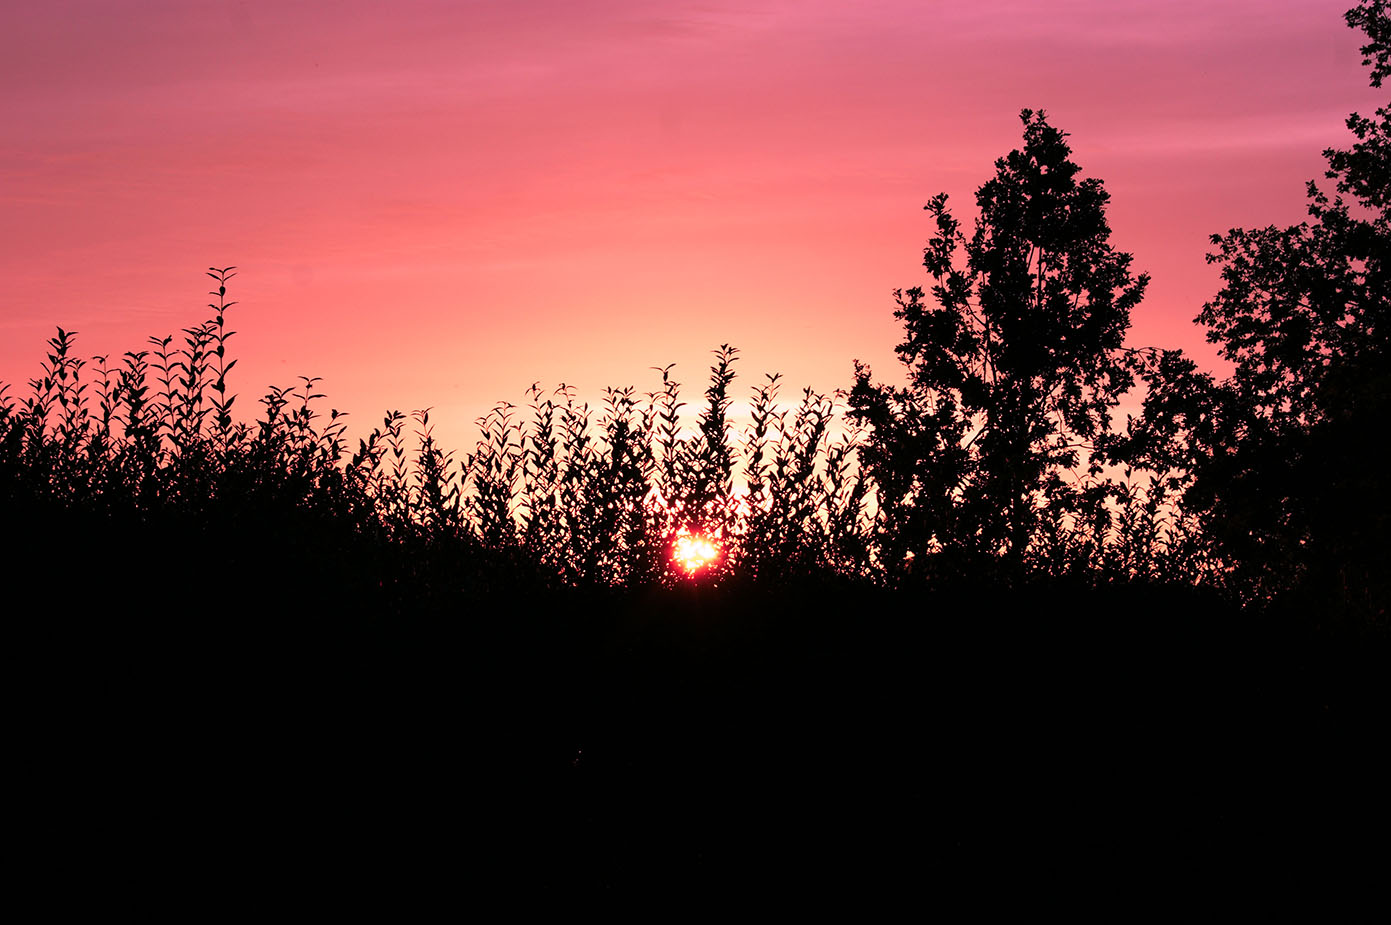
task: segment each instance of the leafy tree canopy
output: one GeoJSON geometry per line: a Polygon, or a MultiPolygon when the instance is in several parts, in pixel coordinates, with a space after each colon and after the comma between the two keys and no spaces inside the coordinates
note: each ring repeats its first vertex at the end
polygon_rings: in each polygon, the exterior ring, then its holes
{"type": "Polygon", "coordinates": [[[1101,465],[1092,452],[1111,429],[1110,411],[1133,382],[1132,366],[1122,346],[1132,309],[1141,301],[1149,278],[1131,273],[1131,256],[1113,249],[1105,212],[1109,197],[1100,180],[1080,177],[1064,133],[1049,124],[1043,112],[1022,111],[1023,146],[996,161],[996,175],[977,190],[975,227],[968,237],[940,194],[926,206],[937,227],[924,252],[924,265],[932,279],[930,303],[922,288],[894,292],[907,337],[896,350],[911,373],[907,390],[871,384],[871,370],[857,364],[857,382],[851,397],[852,415],[874,429],[860,456],[880,486],[879,505],[886,524],[882,553],[891,564],[926,555],[947,562],[998,560],[1020,565],[1044,515],[1075,510],[1085,500],[1087,477],[1099,474],[1101,465]]]}
{"type": "MultiPolygon", "coordinates": [[[[1391,107],[1382,106],[1371,119],[1354,113],[1346,122],[1356,140],[1350,148],[1325,150],[1331,193],[1310,180],[1307,189],[1309,221],[1285,228],[1236,229],[1213,237],[1209,262],[1221,266],[1222,288],[1197,317],[1234,371],[1223,383],[1197,373],[1190,362],[1174,359],[1155,375],[1143,425],[1131,436],[1152,451],[1167,446],[1193,473],[1188,503],[1203,513],[1209,531],[1220,541],[1247,596],[1263,602],[1292,589],[1384,620],[1387,592],[1383,558],[1388,547],[1388,500],[1383,452],[1374,449],[1391,409],[1388,367],[1391,351],[1391,107]]],[[[1391,20],[1385,0],[1365,0],[1344,17],[1369,40],[1361,49],[1374,88],[1391,72],[1391,20]]]]}

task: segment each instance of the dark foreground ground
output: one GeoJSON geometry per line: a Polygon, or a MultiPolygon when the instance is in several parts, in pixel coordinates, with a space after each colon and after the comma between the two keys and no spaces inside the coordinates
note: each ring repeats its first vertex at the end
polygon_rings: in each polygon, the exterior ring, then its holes
{"type": "Polygon", "coordinates": [[[898,897],[925,909],[949,894],[973,896],[979,910],[1030,899],[1038,885],[1076,900],[1116,887],[1142,907],[1194,884],[1234,882],[1237,870],[1260,870],[1269,890],[1326,863],[1350,886],[1386,876],[1386,640],[1294,619],[1256,621],[1186,589],[975,589],[912,595],[823,588],[765,591],[696,587],[623,596],[517,594],[480,599],[436,597],[413,612],[388,614],[327,587],[285,595],[199,594],[191,581],[139,601],[51,573],[41,577],[52,603],[10,606],[12,839],[56,906],[97,897],[136,907],[184,894],[210,907],[256,904],[266,886],[349,900],[384,888],[402,902],[441,889],[461,902],[496,891],[518,901],[663,894],[671,909],[724,895],[810,901],[833,895],[868,904],[898,897]]]}

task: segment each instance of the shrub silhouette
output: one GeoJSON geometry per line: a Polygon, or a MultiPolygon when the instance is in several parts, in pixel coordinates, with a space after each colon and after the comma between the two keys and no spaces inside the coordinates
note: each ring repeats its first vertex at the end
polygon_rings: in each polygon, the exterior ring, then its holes
{"type": "MultiPolygon", "coordinates": [[[[933,466],[939,457],[907,454],[891,427],[915,426],[913,398],[902,396],[898,417],[878,419],[859,408],[858,419],[876,426],[871,441],[841,415],[843,398],[804,389],[796,405],[781,402],[779,375],[770,375],[752,391],[748,423],[738,433],[730,418],[737,348],[719,347],[693,428],[685,425],[680,384],[666,366],[658,389],[640,396],[632,387],[608,389],[597,414],[566,385],[549,392],[533,384],[525,409],[503,402],[478,420],[479,440],[461,461],[435,441],[429,409],[390,413],[348,453],[345,412],[322,412],[318,378],[268,389],[252,422],[233,417],[228,288],[235,267],[210,269],[216,285],[209,320],[125,354],[114,372],[102,356],[88,362],[75,355],[75,333],[59,329],[27,399],[18,402],[0,387],[0,463],[10,504],[34,521],[75,514],[132,520],[151,532],[189,530],[211,545],[236,536],[246,566],[259,537],[305,537],[329,583],[341,574],[346,588],[362,587],[387,610],[416,607],[442,595],[488,596],[528,588],[636,588],[674,585],[690,579],[672,560],[672,546],[681,530],[713,537],[723,552],[695,578],[704,583],[738,581],[783,588],[807,582],[894,583],[920,522],[927,502],[905,503],[904,485],[953,473],[933,466]]],[[[1126,551],[1161,546],[1159,495],[1127,497],[1118,517],[1104,502],[1119,490],[1108,485],[1088,493],[1092,508],[1054,506],[1078,517],[1049,523],[1056,545],[1042,545],[1032,525],[1032,567],[1061,574],[1101,562],[1121,562],[1113,578],[1138,574],[1126,551]]]]}
{"type": "Polygon", "coordinates": [[[713,537],[725,550],[699,578],[706,583],[741,576],[767,583],[863,572],[860,508],[865,486],[853,473],[853,439],[830,440],[837,400],[807,389],[797,408],[778,408],[776,375],[754,393],[754,422],[739,436],[729,418],[738,349],[727,345],[716,351],[704,402],[688,434],[679,384],[666,367],[658,390],[640,397],[632,387],[608,389],[597,413],[564,384],[550,393],[533,384],[526,410],[504,402],[480,419],[478,444],[461,461],[436,443],[429,411],[391,412],[348,454],[345,412],[320,410],[319,379],[302,376],[294,386],[273,386],[260,400],[260,415],[252,422],[235,421],[229,376],[237,362],[229,354],[227,286],[235,267],[210,269],[216,286],[208,320],[173,337],[152,337],[146,350],[127,353],[116,371],[100,356],[89,363],[75,355],[76,334],[59,328],[28,398],[18,402],[0,388],[0,468],[10,504],[39,519],[65,511],[195,524],[200,535],[239,530],[274,536],[286,521],[314,522],[320,550],[338,549],[348,570],[370,561],[378,584],[429,596],[435,588],[478,594],[506,593],[517,586],[625,588],[672,584],[684,578],[669,556],[679,529],[713,537]]]}

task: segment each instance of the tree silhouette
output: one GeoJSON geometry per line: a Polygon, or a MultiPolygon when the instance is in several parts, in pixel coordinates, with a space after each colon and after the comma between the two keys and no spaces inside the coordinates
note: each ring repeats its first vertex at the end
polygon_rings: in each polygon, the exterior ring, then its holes
{"type": "Polygon", "coordinates": [[[1131,256],[1111,248],[1105,211],[1109,196],[1098,179],[1080,179],[1064,133],[1049,125],[1043,112],[1023,111],[1024,145],[996,162],[996,175],[978,189],[975,231],[968,239],[940,193],[925,207],[935,219],[936,233],[924,251],[924,265],[933,279],[931,306],[920,287],[894,293],[907,338],[896,350],[912,375],[908,389],[871,384],[871,370],[857,363],[850,414],[873,428],[860,457],[879,487],[881,559],[890,570],[927,556],[936,572],[976,569],[993,562],[1018,571],[1044,514],[1074,513],[1106,489],[1094,478],[1102,471],[1093,450],[1111,428],[1110,411],[1133,382],[1132,364],[1122,347],[1131,309],[1141,302],[1148,278],[1131,274],[1131,256]]]}
{"type": "MultiPolygon", "coordinates": [[[[1326,149],[1326,178],[1336,181],[1332,196],[1311,180],[1307,188],[1309,221],[1288,228],[1234,229],[1211,238],[1216,250],[1207,260],[1221,266],[1222,288],[1196,319],[1235,370],[1220,384],[1196,372],[1191,363],[1176,363],[1157,377],[1144,421],[1148,445],[1177,447],[1194,479],[1185,502],[1197,511],[1231,563],[1237,583],[1249,600],[1265,603],[1288,591],[1302,589],[1301,598],[1385,620],[1388,593],[1384,570],[1391,499],[1385,482],[1386,456],[1375,447],[1391,409],[1391,208],[1391,107],[1381,107],[1371,119],[1353,113],[1346,122],[1358,141],[1349,149],[1326,149]]],[[[1385,0],[1366,0],[1344,15],[1350,27],[1361,29],[1370,40],[1361,50],[1374,88],[1391,72],[1391,20],[1385,0]]]]}
{"type": "MultiPolygon", "coordinates": [[[[1382,106],[1371,119],[1353,113],[1346,123],[1358,140],[1349,150],[1326,149],[1326,178],[1336,181],[1332,198],[1312,181],[1308,185],[1310,221],[1286,229],[1233,230],[1212,240],[1219,250],[1208,258],[1223,266],[1223,288],[1197,319],[1210,328],[1208,336],[1236,366],[1227,391],[1243,444],[1212,447],[1209,481],[1222,477],[1240,490],[1207,493],[1212,509],[1246,564],[1267,571],[1266,593],[1297,580],[1322,597],[1327,591],[1353,607],[1370,607],[1385,616],[1386,586],[1376,559],[1386,552],[1388,495],[1382,470],[1386,463],[1368,442],[1385,424],[1391,380],[1386,371],[1391,327],[1391,107],[1382,106]]],[[[1349,26],[1363,30],[1370,40],[1361,50],[1374,88],[1390,73],[1391,26],[1385,1],[1365,2],[1345,14],[1349,26]]]]}

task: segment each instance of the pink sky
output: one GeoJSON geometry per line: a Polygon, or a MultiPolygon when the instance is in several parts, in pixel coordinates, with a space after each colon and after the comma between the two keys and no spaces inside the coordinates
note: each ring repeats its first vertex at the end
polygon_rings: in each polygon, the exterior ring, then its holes
{"type": "Polygon", "coordinates": [[[22,394],[56,325],[79,331],[81,353],[117,355],[203,319],[208,266],[237,264],[233,388],[248,413],[267,386],[310,374],[359,428],[375,424],[386,409],[431,407],[443,443],[462,452],[473,443],[472,421],[500,399],[519,402],[531,381],[574,383],[593,400],[605,384],[655,388],[653,367],[671,362],[697,402],[711,349],[726,341],[742,348],[742,387],[780,370],[792,396],[805,384],[826,391],[849,385],[855,357],[897,380],[892,289],[926,283],[920,254],[929,230],[923,203],[945,190],[963,217],[996,158],[1020,143],[1020,108],[1042,108],[1072,139],[1075,160],[1112,192],[1113,243],[1153,276],[1148,298],[1133,317],[1132,343],[1191,348],[1206,364],[1214,355],[1190,321],[1216,289],[1216,273],[1203,262],[1210,233],[1304,218],[1303,182],[1322,175],[1321,149],[1347,143],[1346,114],[1378,106],[1341,13],[1353,0],[860,2],[226,2],[71,2],[10,4],[0,16],[0,279],[0,378],[22,394]]]}

